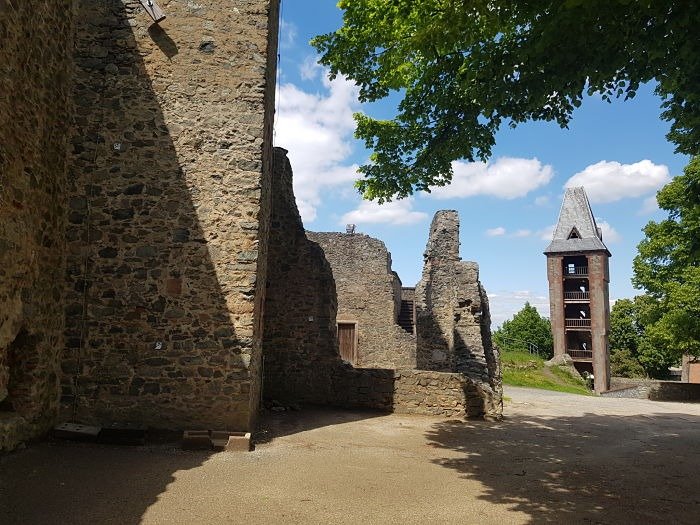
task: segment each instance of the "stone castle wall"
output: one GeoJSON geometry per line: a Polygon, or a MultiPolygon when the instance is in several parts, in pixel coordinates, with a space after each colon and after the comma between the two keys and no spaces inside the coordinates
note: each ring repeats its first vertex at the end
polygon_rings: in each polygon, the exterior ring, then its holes
{"type": "Polygon", "coordinates": [[[479,280],[478,265],[473,262],[460,261],[459,252],[459,218],[456,211],[445,210],[437,212],[431,224],[422,277],[415,290],[417,346],[417,369],[445,372],[459,372],[470,378],[478,384],[485,397],[484,405],[486,415],[500,415],[502,404],[502,394],[500,360],[492,344],[490,330],[490,315],[487,295],[479,280]]]}
{"type": "Polygon", "coordinates": [[[269,262],[265,308],[264,347],[264,376],[263,395],[268,398],[310,402],[324,404],[335,399],[336,386],[331,377],[343,364],[339,356],[336,325],[337,299],[332,271],[319,245],[307,239],[292,190],[292,170],[284,149],[276,148],[274,153],[273,200],[269,247],[269,262]]]}
{"type": "MultiPolygon", "coordinates": [[[[340,280],[367,273],[360,281],[365,284],[364,300],[372,302],[375,294],[380,296],[382,323],[374,325],[367,321],[379,334],[384,330],[386,360],[392,359],[389,352],[394,351],[388,326],[393,323],[394,277],[388,268],[389,258],[383,243],[365,236],[305,233],[292,192],[292,171],[284,150],[276,148],[273,183],[273,207],[269,254],[268,289],[265,306],[264,357],[264,397],[281,401],[307,402],[339,406],[370,408],[408,413],[447,416],[500,416],[500,389],[497,398],[489,383],[458,372],[443,373],[434,371],[409,369],[384,366],[355,368],[340,359],[336,329],[336,322],[341,293],[350,294],[340,280]],[[368,266],[338,271],[340,263],[349,260],[365,261],[368,266]]],[[[360,301],[360,288],[353,282],[351,287],[360,301]]],[[[406,290],[407,296],[412,296],[412,290],[406,290]]]]}
{"type": "Polygon", "coordinates": [[[71,103],[70,98],[72,29],[71,0],[0,3],[0,451],[12,449],[20,442],[40,434],[53,424],[57,415],[59,358],[63,342],[62,289],[64,265],[64,189],[66,177],[66,143],[71,103]]]}
{"type": "Polygon", "coordinates": [[[277,0],[252,0],[226,5],[209,0],[194,2],[172,0],[163,6],[169,18],[155,27],[137,0],[78,1],[74,90],[76,108],[70,160],[66,316],[63,401],[66,416],[89,423],[130,422],[165,428],[195,427],[246,430],[253,426],[259,398],[262,318],[270,205],[271,132],[276,62],[277,0]]]}
{"type": "Polygon", "coordinates": [[[366,368],[394,368],[415,367],[416,339],[401,328],[396,322],[400,305],[401,282],[391,268],[391,257],[383,242],[366,235],[325,232],[306,232],[308,239],[318,244],[330,265],[335,283],[338,304],[337,319],[357,321],[358,339],[358,360],[356,366],[366,368]]]}

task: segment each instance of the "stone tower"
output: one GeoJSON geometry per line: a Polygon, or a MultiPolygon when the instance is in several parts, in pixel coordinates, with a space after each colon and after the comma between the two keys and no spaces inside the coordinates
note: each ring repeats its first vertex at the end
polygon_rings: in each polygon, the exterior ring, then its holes
{"type": "Polygon", "coordinates": [[[608,344],[609,322],[609,258],[611,254],[603,242],[600,228],[596,225],[584,187],[567,188],[552,241],[544,252],[547,257],[547,268],[550,298],[550,313],[555,357],[568,352],[574,361],[576,368],[580,371],[586,370],[594,374],[594,390],[598,393],[609,390],[609,355],[608,344]]]}

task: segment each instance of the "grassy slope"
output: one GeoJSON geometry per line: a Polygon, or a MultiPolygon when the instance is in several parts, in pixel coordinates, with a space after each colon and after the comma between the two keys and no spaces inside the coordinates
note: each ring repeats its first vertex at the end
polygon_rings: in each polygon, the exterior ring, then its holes
{"type": "Polygon", "coordinates": [[[582,378],[574,377],[564,368],[556,366],[545,368],[543,359],[525,352],[502,352],[501,357],[503,372],[503,383],[508,385],[528,387],[549,390],[587,395],[592,395],[582,378]]]}

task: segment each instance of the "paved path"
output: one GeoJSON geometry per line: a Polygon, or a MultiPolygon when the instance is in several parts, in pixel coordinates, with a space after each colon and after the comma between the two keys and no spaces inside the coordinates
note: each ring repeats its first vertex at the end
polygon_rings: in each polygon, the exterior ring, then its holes
{"type": "Polygon", "coordinates": [[[504,422],[452,421],[424,417],[316,410],[275,414],[266,421],[265,443],[249,454],[213,454],[181,451],[172,446],[125,448],[57,442],[34,445],[21,452],[0,457],[0,523],[132,524],[303,523],[453,523],[457,524],[584,523],[699,523],[700,515],[700,405],[589,397],[511,388],[504,422]]]}

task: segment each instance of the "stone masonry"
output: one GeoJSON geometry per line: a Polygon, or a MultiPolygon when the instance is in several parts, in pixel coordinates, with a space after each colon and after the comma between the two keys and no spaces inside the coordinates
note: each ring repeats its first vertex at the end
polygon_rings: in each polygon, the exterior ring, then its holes
{"type": "MultiPolygon", "coordinates": [[[[366,285],[366,301],[375,302],[377,320],[363,320],[378,334],[385,333],[385,345],[377,349],[387,362],[392,359],[391,351],[401,352],[401,347],[393,347],[391,326],[395,326],[394,297],[398,291],[389,267],[390,258],[383,243],[365,236],[305,233],[292,193],[292,169],[283,149],[276,148],[273,184],[273,203],[267,297],[265,305],[264,370],[264,397],[280,401],[321,403],[342,406],[374,408],[410,413],[452,416],[482,416],[499,418],[501,413],[500,378],[495,354],[490,354],[496,363],[493,368],[467,374],[456,371],[417,370],[414,361],[396,368],[389,364],[355,368],[340,359],[336,329],[340,301],[346,299],[346,315],[360,320],[364,314],[360,306],[362,285],[366,285]],[[341,279],[350,279],[354,274],[359,283],[337,283],[341,279]],[[359,264],[354,268],[352,261],[365,261],[366,268],[359,264]]],[[[456,333],[467,333],[459,323],[456,333]]],[[[482,321],[488,327],[488,310],[482,321]]],[[[485,343],[490,350],[490,338],[485,343]]]]}
{"type": "Polygon", "coordinates": [[[271,135],[274,107],[279,0],[241,0],[223,10],[220,2],[172,0],[163,5],[168,19],[155,26],[138,0],[0,2],[0,451],[43,432],[57,421],[60,397],[65,419],[89,423],[125,422],[164,428],[198,427],[249,430],[254,424],[260,396],[262,320],[270,209],[271,135]]]}
{"type": "Polygon", "coordinates": [[[327,232],[319,233],[306,231],[307,238],[320,246],[332,270],[338,301],[337,320],[357,321],[358,339],[358,367],[402,368],[415,366],[416,339],[401,328],[396,322],[401,299],[401,282],[396,273],[391,271],[391,256],[383,242],[366,235],[327,232]]]}
{"type": "Polygon", "coordinates": [[[64,254],[64,190],[66,178],[66,143],[71,103],[71,59],[72,37],[71,0],[0,3],[0,451],[10,449],[20,442],[43,432],[53,424],[57,412],[60,350],[63,346],[63,321],[62,310],[64,254]]]}
{"type": "Polygon", "coordinates": [[[306,237],[292,189],[292,169],[284,149],[275,148],[274,159],[272,216],[269,243],[269,262],[265,308],[264,347],[264,397],[324,404],[336,398],[336,391],[331,375],[344,366],[339,356],[336,327],[337,299],[332,271],[319,246],[306,237]]]}
{"type": "Polygon", "coordinates": [[[498,402],[495,383],[488,389],[481,355],[485,356],[490,382],[496,381],[497,369],[489,360],[487,335],[482,333],[483,349],[474,342],[480,327],[487,326],[488,313],[475,271],[433,255],[423,298],[440,307],[438,316],[453,315],[455,325],[444,324],[451,344],[420,355],[446,350],[446,365],[416,371],[416,346],[395,324],[401,283],[391,271],[389,254],[379,240],[357,239],[371,255],[356,262],[371,268],[373,314],[391,328],[382,335],[394,347],[391,355],[380,345],[381,330],[367,317],[362,338],[367,350],[361,365],[378,368],[355,368],[339,359],[337,331],[338,293],[350,293],[334,279],[334,270],[320,245],[306,237],[291,191],[291,169],[281,149],[273,155],[272,145],[279,0],[240,0],[225,5],[211,0],[162,2],[167,18],[155,26],[138,0],[0,2],[0,452],[40,435],[60,419],[93,424],[130,424],[169,429],[199,428],[238,431],[252,431],[262,395],[310,402],[452,416],[492,415],[498,402]],[[468,286],[452,308],[426,289],[447,290],[444,278],[468,286]],[[440,264],[454,269],[440,274],[440,264]]]}
{"type": "Polygon", "coordinates": [[[490,331],[490,315],[487,295],[479,280],[477,263],[461,261],[459,254],[459,217],[455,210],[438,211],[431,224],[429,238],[424,256],[425,262],[422,277],[415,290],[416,307],[417,355],[416,368],[446,372],[459,372],[473,380],[482,389],[486,415],[500,415],[502,404],[500,361],[497,351],[492,345],[490,331]]]}
{"type": "Polygon", "coordinates": [[[269,223],[271,135],[276,63],[277,1],[249,0],[226,6],[209,0],[194,3],[174,0],[166,4],[167,20],[155,27],[137,0],[109,0],[102,2],[80,0],[77,9],[74,98],[77,103],[70,156],[66,317],[63,399],[66,416],[90,423],[128,422],[164,428],[214,428],[240,431],[252,429],[259,401],[262,317],[269,223]]]}

